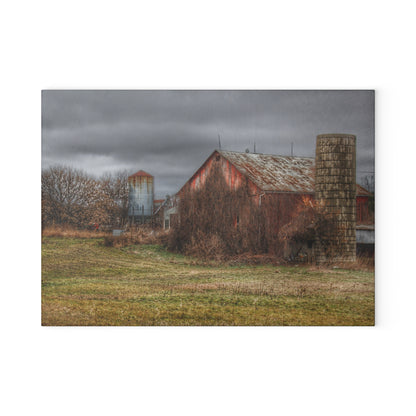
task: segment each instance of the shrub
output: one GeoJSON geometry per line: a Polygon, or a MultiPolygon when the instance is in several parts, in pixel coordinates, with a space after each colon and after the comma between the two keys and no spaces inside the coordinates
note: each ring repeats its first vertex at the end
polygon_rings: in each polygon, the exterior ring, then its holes
{"type": "Polygon", "coordinates": [[[243,184],[238,190],[230,190],[217,166],[206,179],[205,187],[195,190],[185,189],[181,192],[178,210],[178,220],[172,229],[168,239],[168,248],[171,250],[204,258],[224,258],[234,256],[246,252],[258,253],[264,251],[264,221],[259,209],[254,202],[247,183],[243,184]]]}
{"type": "Polygon", "coordinates": [[[107,235],[104,239],[103,244],[108,247],[118,247],[116,248],[125,247],[130,245],[153,244],[166,244],[167,237],[165,231],[155,231],[148,227],[135,227],[128,230],[122,235],[118,236],[107,235]]]}
{"type": "Polygon", "coordinates": [[[192,256],[200,257],[204,259],[210,259],[221,260],[225,258],[225,253],[227,252],[227,248],[225,243],[219,235],[215,234],[211,235],[206,235],[201,233],[195,236],[191,236],[191,240],[185,245],[183,250],[184,254],[192,256]]]}

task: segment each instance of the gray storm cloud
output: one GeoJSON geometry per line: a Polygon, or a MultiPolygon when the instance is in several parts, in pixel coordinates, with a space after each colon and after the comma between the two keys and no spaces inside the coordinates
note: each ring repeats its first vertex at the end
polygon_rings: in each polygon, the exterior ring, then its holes
{"type": "Polygon", "coordinates": [[[157,197],[175,193],[218,145],[218,134],[223,149],[243,151],[248,147],[252,152],[255,143],[257,152],[290,155],[292,142],[295,156],[314,156],[316,135],[326,133],[348,133],[357,135],[357,180],[374,170],[374,92],[358,90],[339,91],[112,91],[45,90],[42,94],[42,168],[57,164],[70,165],[98,176],[104,173],[125,169],[132,173],[142,169],[154,175],[157,197]]]}

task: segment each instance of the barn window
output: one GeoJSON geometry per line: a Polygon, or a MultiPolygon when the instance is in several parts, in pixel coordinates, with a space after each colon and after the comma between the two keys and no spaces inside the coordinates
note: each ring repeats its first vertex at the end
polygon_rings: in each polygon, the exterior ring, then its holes
{"type": "Polygon", "coordinates": [[[217,154],[215,160],[218,161],[220,160],[220,156],[221,155],[217,154]]]}

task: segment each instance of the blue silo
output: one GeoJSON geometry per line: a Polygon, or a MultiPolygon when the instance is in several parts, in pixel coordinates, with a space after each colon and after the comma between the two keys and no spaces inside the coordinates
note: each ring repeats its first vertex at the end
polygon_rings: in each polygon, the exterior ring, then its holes
{"type": "Polygon", "coordinates": [[[147,222],[153,213],[154,189],[154,178],[155,177],[141,170],[128,177],[129,191],[129,205],[128,212],[129,218],[135,222],[147,222]]]}

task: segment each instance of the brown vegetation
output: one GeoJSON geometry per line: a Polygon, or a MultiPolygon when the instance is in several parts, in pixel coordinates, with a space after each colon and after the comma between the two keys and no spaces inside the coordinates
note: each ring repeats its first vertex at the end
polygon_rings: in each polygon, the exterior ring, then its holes
{"type": "Polygon", "coordinates": [[[178,210],[178,220],[171,232],[168,247],[175,251],[204,258],[216,258],[221,259],[247,252],[256,254],[266,252],[264,233],[265,229],[264,218],[259,207],[255,204],[247,183],[235,191],[230,190],[218,168],[214,168],[207,179],[204,188],[195,191],[185,188],[180,195],[180,200],[178,210]]]}
{"type": "Polygon", "coordinates": [[[104,245],[108,247],[118,247],[116,248],[124,247],[132,245],[151,244],[157,244],[166,245],[167,233],[161,230],[155,231],[151,227],[147,226],[138,226],[136,227],[131,227],[122,234],[123,235],[117,236],[107,235],[104,239],[104,245]]]}
{"type": "Polygon", "coordinates": [[[87,239],[92,238],[103,238],[103,245],[109,247],[114,247],[119,248],[133,245],[148,244],[158,244],[163,246],[167,246],[168,233],[162,230],[154,231],[150,226],[140,226],[130,227],[119,236],[113,236],[111,231],[104,231],[92,229],[80,229],[67,225],[55,225],[53,226],[46,226],[42,231],[42,237],[54,237],[77,238],[87,239]]]}
{"type": "Polygon", "coordinates": [[[312,244],[319,245],[320,252],[328,259],[333,258],[336,254],[336,242],[333,238],[334,234],[341,233],[337,228],[336,214],[326,212],[324,208],[319,206],[317,202],[309,198],[304,197],[294,210],[295,214],[290,222],[281,227],[278,238],[285,245],[300,243],[312,245],[312,244]]]}
{"type": "Polygon", "coordinates": [[[127,217],[128,191],[127,184],[127,172],[119,172],[115,174],[107,174],[98,179],[94,178],[79,170],[70,167],[57,165],[42,171],[42,228],[53,225],[62,225],[80,228],[86,228],[93,224],[122,226],[126,223],[127,217]]]}
{"type": "Polygon", "coordinates": [[[48,226],[45,226],[42,231],[42,237],[58,237],[81,238],[100,238],[108,236],[109,232],[102,231],[90,229],[80,229],[67,225],[52,225],[48,226]]]}

